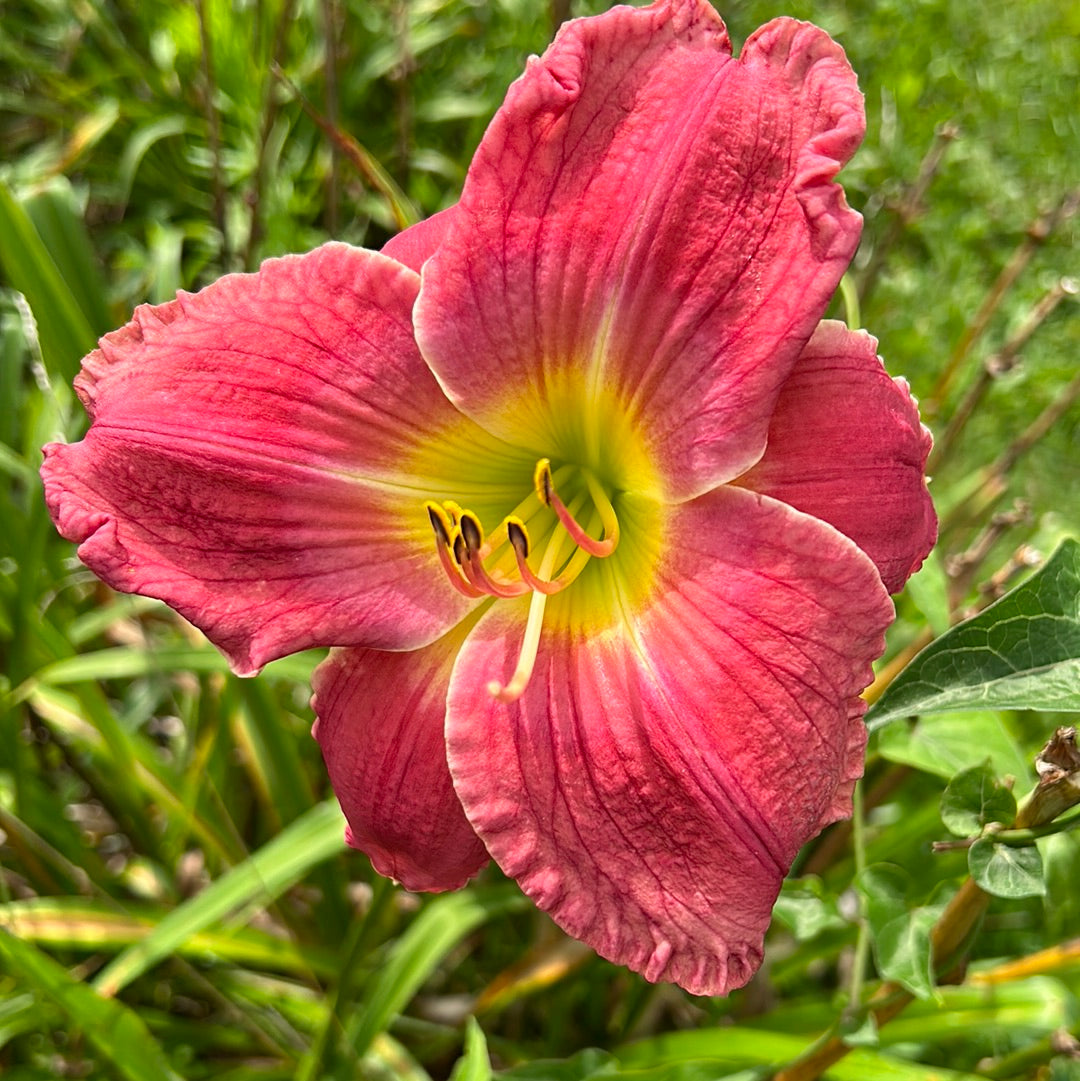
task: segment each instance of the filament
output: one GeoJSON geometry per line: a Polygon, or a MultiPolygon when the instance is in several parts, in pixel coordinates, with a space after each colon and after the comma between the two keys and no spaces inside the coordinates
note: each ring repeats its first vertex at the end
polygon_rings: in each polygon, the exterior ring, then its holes
{"type": "Polygon", "coordinates": [[[548,459],[541,459],[537,464],[534,476],[535,485],[541,501],[551,507],[577,546],[593,556],[606,557],[614,551],[619,539],[618,523],[613,507],[597,481],[587,471],[583,471],[590,493],[600,513],[605,532],[604,540],[595,540],[587,534],[560,499],[556,491],[548,459]]]}

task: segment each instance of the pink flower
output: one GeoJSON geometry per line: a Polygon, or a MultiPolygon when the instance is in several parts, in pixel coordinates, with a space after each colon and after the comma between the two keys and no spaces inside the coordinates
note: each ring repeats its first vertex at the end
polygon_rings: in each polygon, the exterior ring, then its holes
{"type": "Polygon", "coordinates": [[[333,243],[137,313],[87,357],[76,386],[94,422],[81,444],[47,447],[43,472],[53,518],[87,565],[115,588],[160,597],[204,630],[243,675],[292,650],[338,645],[315,675],[317,734],[355,846],[411,890],[458,888],[491,858],[565,929],[610,959],[700,994],[743,985],[758,965],[773,900],[799,846],[846,813],[863,758],[862,700],[898,590],[932,545],[936,526],[923,475],[929,440],[905,385],[886,376],[869,335],[819,320],[857,244],[861,221],[833,179],[864,133],[861,97],[843,51],[816,27],[782,18],[760,29],[733,60],[725,29],[706,0],[666,1],[572,22],[511,88],[472,162],[460,204],[394,239],[381,254],[333,243]]]}

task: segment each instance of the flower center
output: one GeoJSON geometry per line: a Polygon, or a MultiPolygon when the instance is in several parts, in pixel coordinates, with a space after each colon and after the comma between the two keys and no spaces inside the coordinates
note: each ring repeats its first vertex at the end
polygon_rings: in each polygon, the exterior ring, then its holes
{"type": "Polygon", "coordinates": [[[435,537],[440,562],[452,586],[469,598],[491,597],[510,598],[532,593],[526,628],[517,666],[508,684],[488,683],[490,694],[506,703],[516,700],[524,691],[535,663],[547,597],[567,589],[580,575],[591,558],[604,558],[615,552],[620,536],[618,519],[603,486],[589,470],[567,464],[553,474],[549,458],[538,461],[534,473],[534,490],[486,537],[477,515],[449,500],[439,503],[429,499],[425,504],[435,537]],[[556,487],[571,482],[573,494],[565,504],[556,487]],[[530,537],[530,525],[539,542],[535,545],[530,537]]]}

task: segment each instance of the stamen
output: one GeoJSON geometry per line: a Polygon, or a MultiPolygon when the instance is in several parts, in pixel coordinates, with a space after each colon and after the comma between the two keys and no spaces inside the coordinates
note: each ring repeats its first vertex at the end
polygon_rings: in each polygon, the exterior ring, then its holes
{"type": "Polygon", "coordinates": [[[514,551],[519,573],[523,581],[533,590],[548,595],[552,595],[563,590],[577,578],[587,563],[591,555],[579,546],[559,577],[550,581],[539,578],[531,569],[527,562],[529,547],[528,535],[524,525],[518,520],[508,519],[507,523],[508,539],[514,551]]]}
{"type": "Polygon", "coordinates": [[[611,555],[617,546],[619,538],[618,522],[613,508],[599,484],[587,471],[583,471],[590,494],[600,513],[605,535],[603,540],[595,540],[586,533],[563,503],[556,492],[552,478],[550,460],[545,458],[538,461],[534,474],[534,482],[538,495],[542,501],[553,509],[566,530],[577,545],[591,556],[604,557],[611,555]]]}
{"type": "Polygon", "coordinates": [[[425,505],[437,542],[436,547],[440,562],[451,584],[458,592],[471,599],[484,596],[484,592],[463,579],[462,574],[451,558],[450,553],[450,524],[443,509],[429,500],[425,505]]]}
{"type": "MultiPolygon", "coordinates": [[[[533,590],[526,627],[516,668],[507,684],[503,685],[496,681],[489,682],[487,688],[490,694],[501,702],[510,703],[520,698],[530,680],[536,660],[547,596],[543,591],[533,590]]],[[[541,561],[540,574],[546,577],[550,575],[558,560],[565,539],[556,531],[550,539],[541,561]]],[[[507,522],[508,533],[513,523],[507,522]]]]}
{"type": "Polygon", "coordinates": [[[529,586],[524,582],[507,582],[499,581],[489,574],[483,564],[483,531],[478,519],[471,512],[465,511],[460,516],[457,535],[454,542],[454,555],[470,585],[484,593],[503,598],[520,596],[529,591],[529,586]]]}

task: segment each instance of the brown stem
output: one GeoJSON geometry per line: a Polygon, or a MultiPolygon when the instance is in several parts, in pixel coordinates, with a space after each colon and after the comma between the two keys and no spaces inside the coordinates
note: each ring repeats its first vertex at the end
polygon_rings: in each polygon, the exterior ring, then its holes
{"type": "Polygon", "coordinates": [[[1018,575],[1039,565],[1043,560],[1043,554],[1028,544],[1021,544],[1013,553],[1006,562],[985,581],[980,583],[977,588],[981,599],[988,603],[997,600],[1007,592],[1013,581],[1018,575]]]}
{"type": "Polygon", "coordinates": [[[279,110],[276,94],[276,82],[274,71],[281,67],[288,29],[294,20],[296,0],[284,0],[276,26],[271,52],[271,63],[266,77],[253,189],[250,196],[251,212],[250,228],[244,258],[245,267],[249,270],[254,270],[260,242],[264,233],[263,210],[263,200],[268,180],[268,151],[271,136],[279,110]]]}
{"type": "Polygon", "coordinates": [[[1020,958],[1004,962],[990,969],[973,974],[969,981],[974,985],[982,986],[1013,982],[1039,975],[1043,975],[1076,966],[1080,959],[1080,938],[1075,938],[1020,958]]]}
{"type": "Polygon", "coordinates": [[[278,67],[274,66],[273,73],[292,93],[305,112],[372,188],[380,193],[386,200],[392,215],[399,229],[403,229],[419,220],[418,212],[389,174],[372,154],[348,134],[332,124],[303,96],[299,90],[278,67]]]}
{"type": "Polygon", "coordinates": [[[1054,209],[1036,219],[1029,227],[1024,238],[1017,247],[988,292],[980,308],[959,338],[931,394],[922,404],[924,413],[930,415],[937,412],[970,349],[982,335],[1003,299],[1036,252],[1053,232],[1080,209],[1080,188],[1076,188],[1066,194],[1054,209]]]}
{"type": "Polygon", "coordinates": [[[940,532],[944,534],[967,522],[975,521],[984,516],[1006,493],[1010,474],[1019,459],[1031,449],[1080,399],[1080,373],[1078,373],[1043,411],[1005,450],[998,459],[983,471],[976,489],[970,495],[955,506],[941,521],[940,532]]]}
{"type": "MultiPolygon", "coordinates": [[[[331,127],[338,128],[339,106],[337,71],[338,66],[337,41],[338,8],[337,0],[322,0],[321,7],[324,38],[324,85],[326,118],[331,127]]],[[[327,231],[331,237],[336,237],[339,229],[339,200],[340,150],[337,144],[331,140],[330,147],[331,159],[330,170],[326,183],[326,219],[327,231]]]]}
{"type": "Polygon", "coordinates": [[[1010,446],[1003,453],[992,467],[992,473],[1006,477],[1021,456],[1027,453],[1064,415],[1080,397],[1080,372],[1066,387],[1010,446]]]}
{"type": "Polygon", "coordinates": [[[1005,533],[1016,525],[1030,521],[1031,517],[1030,505],[1018,499],[1011,511],[995,514],[967,549],[958,555],[951,555],[945,561],[945,569],[949,578],[948,599],[950,612],[956,612],[965,598],[978,571],[994,546],[1005,533]]]}
{"type": "Polygon", "coordinates": [[[1017,361],[1020,351],[1065,296],[1075,294],[1079,287],[1073,279],[1062,278],[1042,297],[1016,332],[1005,344],[1000,351],[986,360],[977,378],[953,414],[944,433],[936,442],[927,464],[927,471],[932,474],[937,472],[942,462],[947,460],[948,454],[960,433],[989,388],[996,379],[1012,370],[1017,361]]]}
{"type": "Polygon", "coordinates": [[[901,199],[894,207],[890,223],[874,248],[860,276],[858,291],[860,303],[863,307],[877,283],[887,255],[913,221],[922,213],[924,198],[932,181],[939,169],[949,146],[959,137],[959,128],[951,122],[942,125],[936,130],[934,139],[921,164],[915,181],[908,186],[901,199]]]}
{"type": "Polygon", "coordinates": [[[220,118],[216,106],[217,88],[211,36],[205,8],[205,0],[195,0],[199,25],[204,83],[204,100],[209,148],[211,153],[212,185],[215,224],[221,238],[221,264],[223,270],[230,270],[231,257],[226,222],[224,175],[222,163],[220,118]]]}

